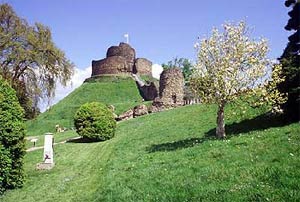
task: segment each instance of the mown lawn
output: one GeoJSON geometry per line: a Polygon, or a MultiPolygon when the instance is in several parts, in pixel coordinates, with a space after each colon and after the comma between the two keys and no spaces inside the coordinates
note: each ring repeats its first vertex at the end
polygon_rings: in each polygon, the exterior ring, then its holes
{"type": "MultiPolygon", "coordinates": [[[[79,135],[74,131],[71,130],[60,133],[53,133],[54,143],[59,143],[65,141],[66,141],[72,138],[79,137],[79,135]]],[[[34,147],[34,143],[30,141],[32,140],[30,139],[37,139],[36,144],[35,142],[35,147],[39,147],[44,145],[44,135],[40,135],[38,136],[31,136],[27,139],[26,140],[26,149],[34,147]]]]}
{"type": "Polygon", "coordinates": [[[73,119],[75,113],[78,108],[83,104],[90,102],[102,102],[108,105],[113,105],[115,108],[115,113],[119,114],[128,110],[128,109],[140,104],[142,101],[142,99],[137,88],[134,80],[128,76],[102,76],[88,82],[84,83],[78,88],[76,89],[66,97],[47,111],[43,113],[33,120],[27,121],[27,136],[37,136],[42,135],[47,132],[55,133],[55,127],[58,123],[62,127],[70,129],[74,126],[73,119]]]}
{"type": "MultiPolygon", "coordinates": [[[[118,124],[116,137],[106,142],[90,143],[69,143],[55,146],[55,168],[50,171],[39,171],[35,170],[36,163],[40,162],[42,157],[42,150],[33,152],[27,154],[25,166],[27,176],[27,180],[23,188],[6,192],[1,200],[6,202],[19,201],[300,201],[300,136],[300,127],[298,123],[288,124],[279,118],[262,116],[258,111],[248,110],[244,117],[235,117],[230,115],[226,122],[228,138],[224,140],[217,140],[213,138],[216,109],[215,105],[194,105],[149,115],[123,122],[118,124]]],[[[225,113],[230,114],[237,110],[229,106],[225,113]]]]}

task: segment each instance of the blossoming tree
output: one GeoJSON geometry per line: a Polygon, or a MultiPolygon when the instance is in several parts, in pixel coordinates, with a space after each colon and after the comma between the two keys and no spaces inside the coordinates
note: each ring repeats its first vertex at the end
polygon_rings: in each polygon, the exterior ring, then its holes
{"type": "Polygon", "coordinates": [[[235,24],[227,23],[223,25],[224,30],[222,33],[217,29],[213,29],[210,37],[206,39],[201,40],[197,49],[197,62],[190,83],[193,90],[201,97],[203,102],[216,103],[218,106],[216,135],[220,138],[225,138],[224,106],[229,102],[237,99],[242,96],[247,96],[253,100],[255,105],[271,104],[269,106],[284,102],[284,96],[276,90],[276,83],[283,81],[279,76],[281,70],[281,66],[276,64],[272,64],[267,57],[268,47],[267,43],[265,39],[255,40],[251,39],[249,35],[249,29],[244,21],[235,24]],[[253,99],[254,97],[258,99],[253,99]]]}

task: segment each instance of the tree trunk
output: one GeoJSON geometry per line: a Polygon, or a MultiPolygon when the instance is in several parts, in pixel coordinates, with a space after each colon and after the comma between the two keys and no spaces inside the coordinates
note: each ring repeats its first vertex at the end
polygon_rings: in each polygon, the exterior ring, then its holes
{"type": "Polygon", "coordinates": [[[224,138],[226,137],[225,130],[224,114],[224,110],[225,104],[223,101],[219,106],[217,114],[217,121],[216,136],[219,138],[224,138]]]}

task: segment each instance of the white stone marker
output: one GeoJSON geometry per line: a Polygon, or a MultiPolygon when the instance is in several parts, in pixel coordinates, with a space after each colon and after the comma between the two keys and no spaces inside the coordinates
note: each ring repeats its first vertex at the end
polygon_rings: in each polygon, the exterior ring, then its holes
{"type": "Polygon", "coordinates": [[[45,134],[44,145],[44,160],[43,158],[44,163],[51,164],[55,163],[54,162],[53,147],[53,134],[51,133],[47,133],[45,134]]]}
{"type": "Polygon", "coordinates": [[[51,133],[47,133],[45,134],[44,143],[44,147],[43,162],[37,164],[36,167],[37,170],[49,170],[53,168],[54,166],[54,160],[53,143],[53,134],[51,133]]]}

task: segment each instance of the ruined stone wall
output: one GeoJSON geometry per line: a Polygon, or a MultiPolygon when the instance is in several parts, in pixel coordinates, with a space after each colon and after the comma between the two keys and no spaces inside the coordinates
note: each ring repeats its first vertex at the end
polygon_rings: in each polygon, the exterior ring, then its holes
{"type": "Polygon", "coordinates": [[[125,58],[120,56],[113,56],[97,61],[92,61],[92,76],[97,75],[110,74],[114,74],[127,73],[131,72],[132,67],[127,63],[125,58]]]}
{"type": "Polygon", "coordinates": [[[152,73],[152,62],[148,60],[145,58],[137,58],[135,61],[135,63],[133,68],[133,72],[134,74],[145,75],[150,75],[151,77],[152,73]]]}
{"type": "Polygon", "coordinates": [[[185,105],[184,104],[184,78],[182,73],[180,69],[176,68],[169,68],[171,69],[164,70],[161,75],[160,78],[159,92],[160,102],[162,102],[164,106],[171,106],[169,107],[185,105]]]}
{"type": "Polygon", "coordinates": [[[145,101],[147,101],[154,100],[157,96],[158,98],[158,91],[156,85],[155,86],[154,82],[150,82],[145,85],[141,86],[137,83],[138,88],[141,95],[145,101]]]}

